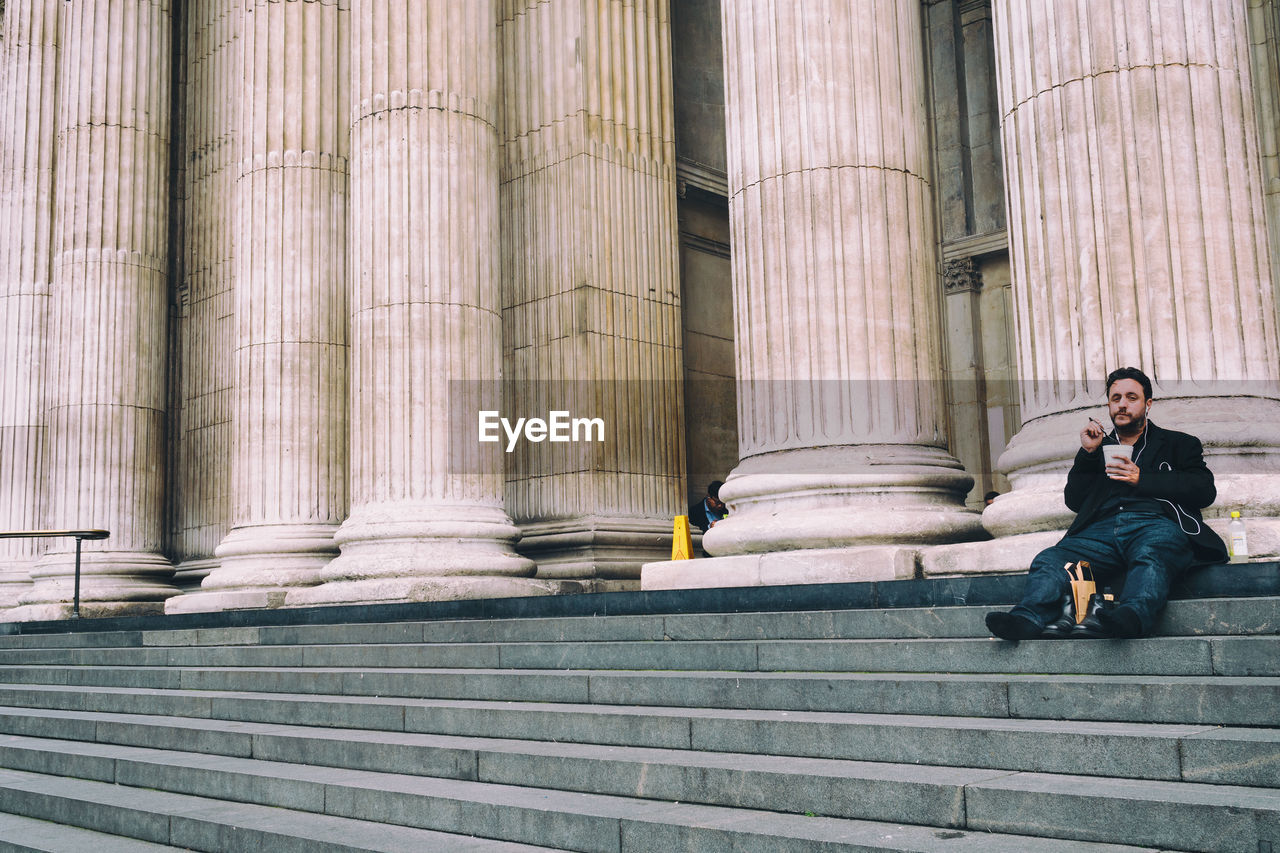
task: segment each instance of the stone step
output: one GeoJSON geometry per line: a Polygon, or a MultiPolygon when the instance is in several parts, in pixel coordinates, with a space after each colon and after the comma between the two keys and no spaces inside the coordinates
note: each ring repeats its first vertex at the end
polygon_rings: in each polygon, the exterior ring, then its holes
{"type": "MultiPolygon", "coordinates": [[[[910,608],[934,609],[968,605],[977,608],[1008,608],[1018,601],[1025,584],[1025,575],[970,575],[909,580],[585,594],[389,604],[241,610],[161,616],[142,616],[63,621],[0,623],[0,635],[100,634],[105,632],[198,631],[266,627],[344,625],[387,623],[474,621],[483,624],[503,620],[556,622],[586,618],[613,619],[626,616],[792,613],[811,611],[899,611],[910,608]]],[[[1280,561],[1261,561],[1243,564],[1208,567],[1191,572],[1171,590],[1172,606],[1189,601],[1280,597],[1280,561]]],[[[1191,633],[1250,633],[1260,629],[1245,624],[1236,629],[1215,629],[1212,603],[1190,626],[1191,633]]],[[[1269,619],[1273,627],[1260,633],[1277,633],[1274,614],[1269,619]]]]}
{"type": "Polygon", "coordinates": [[[0,853],[84,853],[91,850],[95,853],[162,853],[189,849],[134,839],[17,815],[0,813],[0,853]]]}
{"type": "MultiPolygon", "coordinates": [[[[484,619],[305,625],[215,627],[194,629],[77,632],[0,635],[0,649],[77,648],[231,645],[311,645],[437,643],[617,642],[674,639],[679,640],[976,638],[989,637],[983,619],[992,606],[927,607],[818,611],[725,613],[688,613],[624,616],[588,616],[541,619],[484,619]]],[[[1280,597],[1187,599],[1170,602],[1156,632],[1162,636],[1264,635],[1280,633],[1280,597]]]]}
{"type": "MultiPolygon", "coordinates": [[[[517,784],[440,778],[138,748],[7,737],[0,758],[5,764],[187,795],[213,793],[258,805],[329,814],[360,820],[372,815],[399,824],[462,834],[476,834],[585,851],[628,849],[628,830],[645,835],[640,849],[657,849],[650,834],[678,830],[690,849],[704,849],[696,837],[710,812],[722,820],[754,812],[770,826],[770,849],[788,849],[795,827],[821,815],[830,827],[854,821],[893,824],[876,814],[913,815],[917,824],[927,819],[935,841],[948,832],[991,832],[996,825],[1021,826],[1021,830],[1105,844],[1121,835],[1142,847],[1173,847],[1205,853],[1244,849],[1245,840],[1280,837],[1280,792],[1222,786],[1092,779],[1053,775],[930,768],[931,781],[918,768],[795,759],[789,773],[768,767],[731,767],[734,756],[717,755],[710,765],[678,768],[640,760],[625,778],[616,778],[617,763],[606,762],[579,784],[591,787],[631,788],[630,796],[527,787],[517,784]],[[692,797],[702,801],[726,799],[739,804],[733,808],[688,800],[692,797]],[[1035,816],[1020,799],[1023,793],[1036,803],[1035,816]],[[1054,796],[1057,808],[1040,800],[1054,796]],[[790,813],[761,811],[764,805],[790,813]]],[[[545,783],[536,768],[515,763],[493,771],[500,776],[524,776],[545,783]]],[[[584,768],[563,767],[565,778],[584,768]]],[[[1033,849],[1024,837],[1022,850],[1033,849]]]]}
{"type": "MultiPolygon", "coordinates": [[[[136,851],[179,849],[218,852],[260,850],[285,853],[402,853],[406,851],[446,851],[461,853],[545,853],[557,849],[407,827],[393,824],[199,797],[137,787],[14,770],[0,770],[0,811],[127,839],[121,850],[136,851]]],[[[69,849],[77,853],[100,848],[89,846],[69,849]]]]}
{"type": "Polygon", "coordinates": [[[909,765],[925,765],[1280,788],[1280,731],[1266,729],[868,715],[779,712],[693,712],[660,714],[637,708],[604,713],[587,706],[530,706],[516,709],[507,704],[441,708],[446,718],[467,723],[455,731],[431,731],[428,716],[420,724],[406,717],[405,730],[321,729],[306,726],[248,722],[252,715],[237,715],[234,720],[0,707],[0,733],[128,746],[139,746],[397,772],[440,766],[432,775],[453,775],[449,768],[474,768],[514,753],[576,757],[573,748],[607,749],[613,761],[646,761],[647,750],[765,756],[760,760],[815,758],[909,765]]]}
{"type": "Polygon", "coordinates": [[[224,646],[0,650],[0,679],[13,666],[72,667],[265,668],[394,668],[542,670],[641,670],[771,672],[1038,673],[1046,674],[1280,676],[1280,636],[1159,638],[1130,641],[1033,641],[1013,643],[987,639],[696,641],[508,643],[419,643],[300,646],[224,646]]]}
{"type": "MultiPolygon", "coordinates": [[[[655,612],[527,618],[422,618],[422,608],[401,609],[388,621],[310,624],[314,614],[242,613],[203,615],[194,620],[113,620],[121,630],[0,637],[0,767],[0,811],[156,844],[190,846],[148,833],[158,825],[207,835],[212,849],[456,849],[476,832],[495,838],[480,849],[683,850],[1100,850],[1121,841],[1147,849],[1246,850],[1280,842],[1280,606],[1280,597],[1248,597],[1174,601],[1157,637],[1132,642],[1038,641],[1013,644],[988,638],[981,620],[992,606],[851,607],[835,611],[655,612]],[[452,834],[375,847],[380,831],[452,834]],[[331,839],[316,827],[324,819],[363,826],[331,839]]],[[[913,601],[941,584],[880,585],[879,599],[913,601]]]]}
{"type": "Polygon", "coordinates": [[[1233,726],[1275,726],[1280,697],[1280,677],[1052,675],[913,673],[668,672],[552,670],[283,668],[9,667],[0,668],[0,683],[228,692],[625,705],[661,705],[666,707],[813,711],[1201,724],[1233,726]]]}

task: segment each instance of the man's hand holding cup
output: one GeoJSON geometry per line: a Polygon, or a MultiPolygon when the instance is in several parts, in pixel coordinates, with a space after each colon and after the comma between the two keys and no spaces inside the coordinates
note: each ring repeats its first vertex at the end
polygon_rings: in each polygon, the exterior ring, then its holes
{"type": "Polygon", "coordinates": [[[1131,445],[1118,444],[1103,446],[1105,468],[1108,478],[1134,485],[1139,482],[1140,469],[1132,460],[1133,449],[1131,445]]]}

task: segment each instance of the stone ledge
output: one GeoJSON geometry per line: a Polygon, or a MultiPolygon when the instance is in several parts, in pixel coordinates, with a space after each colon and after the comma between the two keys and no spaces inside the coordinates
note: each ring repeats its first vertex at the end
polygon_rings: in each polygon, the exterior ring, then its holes
{"type": "MultiPolygon", "coordinates": [[[[0,635],[306,625],[512,618],[561,618],[626,615],[844,610],[966,605],[1011,606],[1021,597],[1023,575],[943,577],[903,580],[623,592],[370,605],[353,605],[91,619],[0,623],[0,635]]],[[[1270,561],[1209,567],[1196,571],[1173,591],[1173,599],[1280,596],[1280,563],[1270,561]]]]}

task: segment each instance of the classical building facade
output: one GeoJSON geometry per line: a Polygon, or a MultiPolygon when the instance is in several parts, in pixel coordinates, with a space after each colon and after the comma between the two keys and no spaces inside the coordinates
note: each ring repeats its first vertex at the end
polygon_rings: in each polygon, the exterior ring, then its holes
{"type": "MultiPolygon", "coordinates": [[[[1220,490],[1209,524],[1242,509],[1255,554],[1280,553],[1280,2],[1272,0],[420,0],[12,0],[4,5],[0,96],[0,530],[109,528],[110,539],[85,545],[82,598],[88,615],[883,578],[1020,570],[1069,520],[1060,493],[1082,420],[1101,411],[1104,374],[1125,363],[1146,368],[1158,385],[1153,420],[1201,435],[1220,490]],[[702,540],[710,559],[669,563],[672,518],[716,478],[734,513],[702,540]],[[579,441],[555,441],[557,416],[584,428],[579,441]]],[[[67,540],[0,540],[0,619],[64,617],[74,564],[67,540]]]]}

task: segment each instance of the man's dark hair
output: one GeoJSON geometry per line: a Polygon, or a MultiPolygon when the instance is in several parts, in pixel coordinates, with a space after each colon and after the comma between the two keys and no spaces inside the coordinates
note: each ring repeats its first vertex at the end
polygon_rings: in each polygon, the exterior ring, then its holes
{"type": "Polygon", "coordinates": [[[1149,378],[1139,369],[1132,367],[1122,367],[1111,372],[1106,379],[1106,392],[1109,397],[1111,387],[1115,382],[1126,379],[1131,379],[1137,381],[1143,389],[1146,399],[1151,399],[1153,395],[1152,384],[1149,378]]]}
{"type": "Polygon", "coordinates": [[[992,500],[1001,494],[997,491],[988,491],[984,496],[984,501],[988,501],[992,500]]]}
{"type": "Polygon", "coordinates": [[[710,483],[707,488],[707,494],[719,501],[719,491],[724,482],[717,480],[710,483]]]}

